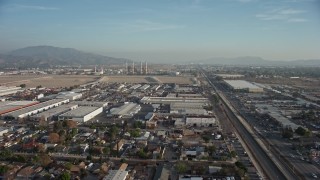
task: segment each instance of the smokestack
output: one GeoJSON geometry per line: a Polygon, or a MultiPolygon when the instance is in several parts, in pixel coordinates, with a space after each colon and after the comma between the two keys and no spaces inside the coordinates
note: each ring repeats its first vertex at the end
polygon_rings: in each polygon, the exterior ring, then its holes
{"type": "Polygon", "coordinates": [[[95,67],[95,71],[94,71],[96,74],[97,70],[97,64],[95,67]]]}
{"type": "Polygon", "coordinates": [[[135,70],[134,67],[134,61],[133,64],[132,69],[132,73],[133,75],[135,70]]]}
{"type": "Polygon", "coordinates": [[[101,69],[100,74],[103,75],[104,73],[104,66],[102,66],[101,69]]]}
{"type": "Polygon", "coordinates": [[[128,74],[128,65],[126,60],[125,66],[125,70],[126,72],[124,73],[128,74]]]}
{"type": "Polygon", "coordinates": [[[143,70],[142,61],[140,61],[140,74],[143,74],[143,70]]]}
{"type": "Polygon", "coordinates": [[[148,72],[147,65],[147,61],[145,61],[145,74],[149,73],[148,72]]]}

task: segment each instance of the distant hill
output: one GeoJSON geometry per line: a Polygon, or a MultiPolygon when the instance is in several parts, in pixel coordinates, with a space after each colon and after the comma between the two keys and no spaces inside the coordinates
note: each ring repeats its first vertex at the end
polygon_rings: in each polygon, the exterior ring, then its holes
{"type": "Polygon", "coordinates": [[[261,66],[316,66],[320,67],[320,59],[302,60],[283,61],[271,60],[266,60],[260,57],[248,56],[244,56],[246,57],[241,57],[229,58],[219,57],[213,58],[197,61],[197,63],[211,64],[222,65],[235,65],[246,66],[250,65],[261,66]]]}
{"type": "Polygon", "coordinates": [[[62,48],[50,46],[34,46],[18,49],[6,54],[0,54],[0,65],[4,67],[12,67],[13,65],[17,67],[47,67],[61,65],[85,65],[118,64],[122,64],[130,60],[120,58],[116,58],[94,54],[80,51],[75,49],[69,48],[62,48]]]}

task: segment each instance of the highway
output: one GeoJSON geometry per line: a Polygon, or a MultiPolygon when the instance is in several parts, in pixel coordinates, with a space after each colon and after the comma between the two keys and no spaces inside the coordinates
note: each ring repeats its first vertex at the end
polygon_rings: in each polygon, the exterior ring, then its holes
{"type": "MultiPolygon", "coordinates": [[[[289,170],[284,166],[276,160],[271,152],[267,150],[262,148],[261,145],[257,141],[257,137],[253,131],[249,132],[247,128],[251,127],[245,127],[241,121],[242,117],[238,115],[228,101],[221,92],[216,92],[220,97],[223,100],[224,104],[221,104],[227,115],[234,126],[236,130],[240,137],[243,141],[249,148],[250,153],[254,156],[254,160],[261,166],[264,172],[263,174],[269,179],[297,179],[297,177],[289,170]]],[[[203,71],[204,76],[208,82],[214,90],[216,90],[214,86],[211,81],[203,71]]]]}

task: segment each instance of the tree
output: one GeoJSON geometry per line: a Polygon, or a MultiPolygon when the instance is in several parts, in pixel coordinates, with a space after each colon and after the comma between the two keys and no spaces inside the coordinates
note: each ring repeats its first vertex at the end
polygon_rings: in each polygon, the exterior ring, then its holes
{"type": "Polygon", "coordinates": [[[44,144],[40,143],[36,146],[38,147],[35,149],[39,152],[45,152],[46,149],[45,148],[44,144]]]}
{"type": "Polygon", "coordinates": [[[176,165],[176,169],[179,174],[182,174],[186,172],[187,171],[187,167],[186,164],[182,163],[177,163],[176,165]]]}
{"type": "Polygon", "coordinates": [[[77,126],[77,122],[72,120],[67,120],[66,124],[69,130],[70,129],[78,127],[77,126]]]}
{"type": "Polygon", "coordinates": [[[212,96],[213,104],[217,104],[219,101],[219,99],[217,95],[216,94],[212,94],[212,96]]]}
{"type": "Polygon", "coordinates": [[[130,130],[130,133],[131,137],[139,137],[141,132],[142,131],[138,128],[137,128],[133,130],[130,130]]]}
{"type": "Polygon", "coordinates": [[[312,132],[309,130],[307,130],[304,136],[307,137],[311,137],[312,136],[312,132]]]}
{"type": "Polygon", "coordinates": [[[72,128],[71,132],[73,138],[78,132],[78,129],[74,128],[72,128]]]}
{"type": "Polygon", "coordinates": [[[238,155],[237,154],[235,151],[231,151],[230,154],[231,157],[234,158],[238,155]]]}
{"type": "Polygon", "coordinates": [[[119,132],[119,128],[117,126],[113,125],[113,127],[112,125],[109,131],[110,136],[113,141],[119,132]]]}
{"type": "Polygon", "coordinates": [[[307,130],[306,131],[303,127],[299,126],[295,131],[296,134],[303,136],[306,134],[307,130]]]}
{"type": "Polygon", "coordinates": [[[4,165],[0,165],[0,175],[4,175],[7,171],[8,173],[8,171],[10,168],[8,166],[4,165]]]}
{"type": "Polygon", "coordinates": [[[56,121],[54,124],[54,129],[53,130],[54,132],[58,132],[63,129],[63,123],[60,121],[56,121]]]}
{"type": "Polygon", "coordinates": [[[32,163],[36,164],[40,162],[40,157],[36,155],[36,157],[35,155],[32,159],[32,163]]]}
{"type": "Polygon", "coordinates": [[[207,149],[208,152],[211,156],[216,150],[216,148],[213,144],[212,146],[208,146],[207,149]]]}
{"type": "Polygon", "coordinates": [[[65,171],[60,175],[60,179],[63,180],[70,180],[71,178],[71,176],[69,172],[65,171]]]}
{"type": "Polygon", "coordinates": [[[66,163],[64,164],[66,165],[64,165],[66,169],[70,170],[72,166],[72,163],[68,162],[66,163]]]}
{"type": "Polygon", "coordinates": [[[135,121],[133,125],[134,128],[142,128],[143,127],[143,123],[140,121],[135,121]]]}
{"type": "Polygon", "coordinates": [[[26,84],[21,84],[19,85],[21,88],[25,88],[26,86],[26,84]]]}
{"type": "Polygon", "coordinates": [[[142,149],[141,149],[137,152],[137,156],[141,158],[146,159],[148,157],[146,152],[142,149]]]}
{"type": "Polygon", "coordinates": [[[92,159],[92,156],[90,155],[88,155],[86,159],[89,161],[93,160],[92,159]]]}
{"type": "Polygon", "coordinates": [[[103,147],[103,152],[106,156],[107,155],[110,153],[110,148],[109,147],[105,147],[104,149],[103,147]]]}
{"type": "Polygon", "coordinates": [[[209,142],[210,138],[210,137],[204,135],[203,137],[202,135],[202,139],[207,143],[209,142]]]}
{"type": "Polygon", "coordinates": [[[39,160],[41,161],[39,161],[41,165],[45,167],[49,165],[49,164],[53,162],[53,161],[49,155],[44,153],[43,153],[39,155],[39,160]]]}
{"type": "Polygon", "coordinates": [[[247,169],[243,163],[239,161],[235,162],[235,164],[239,169],[243,169],[246,173],[247,171],[247,169]]]}
{"type": "Polygon", "coordinates": [[[49,139],[48,139],[50,143],[58,143],[60,139],[60,137],[58,133],[50,133],[49,135],[49,139]]]}

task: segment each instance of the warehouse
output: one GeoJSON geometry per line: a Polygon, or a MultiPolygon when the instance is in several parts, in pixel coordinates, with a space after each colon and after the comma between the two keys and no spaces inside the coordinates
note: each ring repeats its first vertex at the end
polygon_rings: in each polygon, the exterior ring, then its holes
{"type": "Polygon", "coordinates": [[[30,106],[40,103],[37,101],[3,101],[5,102],[0,102],[0,115],[8,113],[14,111],[30,106]]]}
{"type": "Polygon", "coordinates": [[[178,96],[178,97],[193,98],[200,98],[204,96],[201,94],[188,93],[188,94],[183,93],[179,93],[178,96]]]}
{"type": "Polygon", "coordinates": [[[283,127],[290,127],[294,130],[296,130],[299,126],[286,117],[283,116],[278,108],[268,104],[257,104],[255,105],[256,109],[255,111],[259,114],[269,115],[272,119],[276,121],[283,127]]]}
{"type": "Polygon", "coordinates": [[[54,120],[54,118],[58,118],[58,115],[62,114],[66,112],[77,108],[78,106],[79,105],[71,104],[66,104],[64,105],[63,105],[50,109],[46,111],[44,111],[35,115],[31,116],[31,120],[39,121],[41,119],[46,120],[44,121],[50,120],[54,120]]]}
{"type": "Polygon", "coordinates": [[[74,101],[70,103],[81,106],[85,106],[100,107],[106,107],[108,104],[108,102],[104,102],[92,101],[74,101]]]}
{"type": "Polygon", "coordinates": [[[170,112],[170,114],[174,114],[187,115],[208,115],[208,113],[205,109],[201,109],[187,108],[178,108],[172,109],[171,107],[170,112]]]}
{"type": "Polygon", "coordinates": [[[145,104],[163,104],[180,103],[200,103],[204,104],[204,105],[209,103],[208,99],[206,98],[192,98],[174,97],[152,97],[144,96],[140,101],[145,104]]]}
{"type": "Polygon", "coordinates": [[[263,88],[262,88],[247,81],[241,80],[224,80],[227,85],[234,90],[238,91],[255,92],[263,92],[263,88]]]}
{"type": "Polygon", "coordinates": [[[213,117],[199,118],[201,117],[187,117],[186,120],[186,126],[203,127],[211,127],[215,125],[216,121],[217,120],[213,117]]]}
{"type": "Polygon", "coordinates": [[[110,114],[114,116],[120,116],[118,117],[128,118],[133,117],[133,115],[139,112],[141,108],[141,106],[135,103],[129,102],[131,103],[125,103],[125,104],[121,106],[116,108],[112,108],[110,111],[110,114]]]}
{"type": "Polygon", "coordinates": [[[22,118],[36,114],[49,109],[56,107],[69,102],[69,99],[53,99],[55,100],[51,100],[41,103],[31,106],[21,109],[11,112],[4,114],[3,117],[12,117],[16,119],[22,118]]]}
{"type": "Polygon", "coordinates": [[[243,78],[244,76],[245,75],[237,74],[215,74],[215,75],[224,79],[234,79],[243,78]]]}
{"type": "Polygon", "coordinates": [[[79,122],[86,122],[90,120],[94,117],[104,111],[102,107],[93,107],[83,106],[79,106],[78,108],[71,110],[58,116],[58,119],[61,120],[66,120],[70,119],[79,122]]]}

